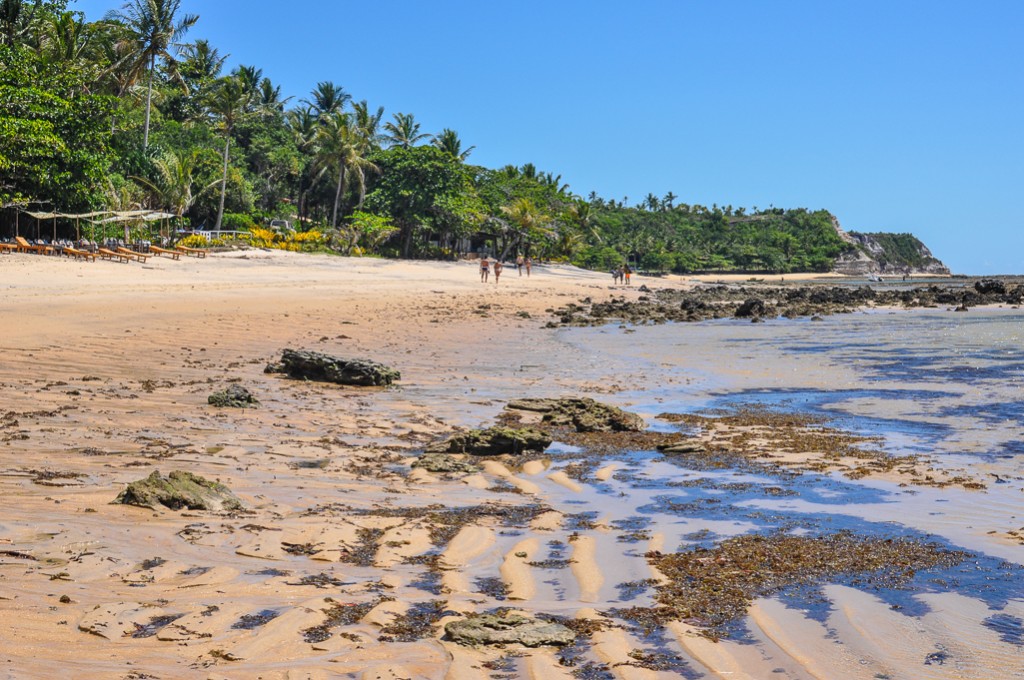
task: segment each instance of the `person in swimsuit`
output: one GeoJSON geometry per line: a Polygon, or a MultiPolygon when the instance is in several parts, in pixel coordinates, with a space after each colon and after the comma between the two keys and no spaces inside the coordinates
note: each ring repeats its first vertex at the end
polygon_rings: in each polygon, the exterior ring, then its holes
{"type": "Polygon", "coordinates": [[[503,265],[500,260],[495,260],[493,267],[494,271],[496,285],[498,284],[499,278],[503,268],[503,265]]]}
{"type": "Polygon", "coordinates": [[[524,265],[527,276],[529,277],[531,272],[532,262],[531,257],[526,257],[524,261],[524,265]]]}
{"type": "Polygon", "coordinates": [[[489,262],[487,257],[482,257],[480,264],[480,272],[481,282],[487,283],[489,276],[489,262]]]}

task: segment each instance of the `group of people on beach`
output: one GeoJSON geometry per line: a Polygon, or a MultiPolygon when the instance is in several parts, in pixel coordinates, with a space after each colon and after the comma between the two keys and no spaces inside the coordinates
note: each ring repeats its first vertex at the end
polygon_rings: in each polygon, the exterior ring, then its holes
{"type": "Polygon", "coordinates": [[[615,284],[623,283],[626,285],[630,285],[630,280],[632,271],[627,262],[623,264],[612,270],[613,280],[615,284]]]}
{"type": "MultiPolygon", "coordinates": [[[[480,259],[480,272],[481,282],[487,283],[492,269],[494,273],[495,284],[498,284],[503,268],[503,264],[499,258],[494,258],[493,261],[485,255],[482,255],[480,259]]],[[[526,277],[529,277],[532,269],[532,261],[530,257],[524,257],[521,255],[516,258],[516,267],[521,277],[525,269],[526,277]]]]}

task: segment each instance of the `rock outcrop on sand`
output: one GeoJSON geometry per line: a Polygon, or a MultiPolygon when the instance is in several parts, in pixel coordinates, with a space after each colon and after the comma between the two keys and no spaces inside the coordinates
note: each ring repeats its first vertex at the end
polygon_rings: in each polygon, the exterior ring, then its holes
{"type": "Polygon", "coordinates": [[[642,431],[645,426],[644,420],[637,415],[612,406],[607,405],[585,397],[579,398],[572,397],[555,399],[547,398],[528,398],[513,400],[506,405],[507,410],[529,411],[542,413],[542,423],[547,426],[558,427],[570,427],[579,432],[601,432],[642,431]]]}
{"type": "Polygon", "coordinates": [[[576,636],[570,628],[557,623],[540,621],[515,614],[501,615],[482,615],[448,623],[444,626],[448,637],[455,642],[465,645],[480,645],[517,643],[529,647],[535,647],[549,645],[562,646],[572,644],[576,636]]]}
{"type": "Polygon", "coordinates": [[[466,453],[479,456],[508,454],[541,453],[554,441],[546,432],[533,428],[514,428],[501,426],[458,433],[441,442],[433,444],[426,449],[426,453],[466,453]]]}
{"type": "Polygon", "coordinates": [[[461,473],[472,474],[480,471],[480,467],[470,462],[461,459],[446,453],[426,453],[413,463],[412,467],[424,469],[429,472],[438,473],[461,473]]]}
{"type": "Polygon", "coordinates": [[[948,284],[909,288],[894,286],[837,286],[815,285],[783,286],[755,285],[701,285],[690,290],[658,289],[634,299],[621,296],[599,301],[586,298],[550,311],[554,318],[546,327],[571,326],[596,326],[615,323],[656,324],[671,322],[694,322],[735,317],[757,319],[813,317],[852,312],[858,309],[888,307],[907,309],[973,307],[988,305],[1020,305],[1024,300],[1024,286],[995,279],[983,279],[973,283],[956,281],[948,284]]]}
{"type": "Polygon", "coordinates": [[[399,371],[374,361],[363,359],[344,359],[313,351],[284,349],[280,363],[268,365],[266,372],[282,372],[293,378],[357,386],[387,386],[401,379],[399,371]]]}
{"type": "Polygon", "coordinates": [[[220,407],[245,408],[254,408],[259,405],[259,401],[255,397],[248,389],[238,384],[234,384],[223,390],[215,392],[208,397],[208,403],[213,406],[220,407]]]}
{"type": "Polygon", "coordinates": [[[242,509],[242,503],[226,486],[185,471],[176,470],[171,472],[165,477],[158,471],[154,471],[147,478],[130,483],[113,502],[117,504],[123,504],[156,509],[160,506],[175,510],[183,509],[213,511],[232,511],[242,509]]]}

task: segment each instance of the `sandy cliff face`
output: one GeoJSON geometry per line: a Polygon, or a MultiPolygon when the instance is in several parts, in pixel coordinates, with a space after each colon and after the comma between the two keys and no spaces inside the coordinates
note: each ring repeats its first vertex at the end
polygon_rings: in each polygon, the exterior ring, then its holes
{"type": "Polygon", "coordinates": [[[833,224],[841,239],[852,246],[837,259],[832,269],[837,273],[852,276],[864,276],[874,274],[907,274],[950,275],[950,270],[941,261],[934,257],[925,244],[910,234],[861,233],[844,231],[837,218],[833,217],[833,224]]]}

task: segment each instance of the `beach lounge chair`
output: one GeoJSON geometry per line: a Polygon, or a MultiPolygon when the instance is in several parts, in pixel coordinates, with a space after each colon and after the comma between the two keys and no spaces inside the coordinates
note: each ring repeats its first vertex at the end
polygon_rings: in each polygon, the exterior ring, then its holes
{"type": "Polygon", "coordinates": [[[159,247],[150,245],[150,251],[158,256],[164,255],[168,256],[173,260],[180,260],[181,251],[171,250],[166,249],[159,247]]]}
{"type": "Polygon", "coordinates": [[[76,259],[81,259],[85,260],[90,259],[94,261],[96,260],[97,254],[69,246],[63,246],[63,254],[76,259]]]}
{"type": "Polygon", "coordinates": [[[53,248],[47,245],[29,243],[24,237],[19,236],[15,238],[19,252],[32,252],[40,254],[49,254],[53,252],[53,248]]]}
{"type": "Polygon", "coordinates": [[[96,251],[100,258],[113,261],[116,260],[120,262],[130,262],[132,258],[117,252],[101,247],[96,251]]]}
{"type": "Polygon", "coordinates": [[[138,260],[140,262],[146,262],[147,256],[143,254],[136,252],[124,247],[118,247],[116,252],[123,256],[138,260]]]}
{"type": "Polygon", "coordinates": [[[0,254],[5,253],[12,253],[18,250],[18,246],[14,244],[0,242],[0,254]]]}
{"type": "Polygon", "coordinates": [[[207,251],[203,249],[191,248],[179,245],[174,247],[188,256],[193,256],[199,258],[205,258],[207,254],[207,251]]]}

